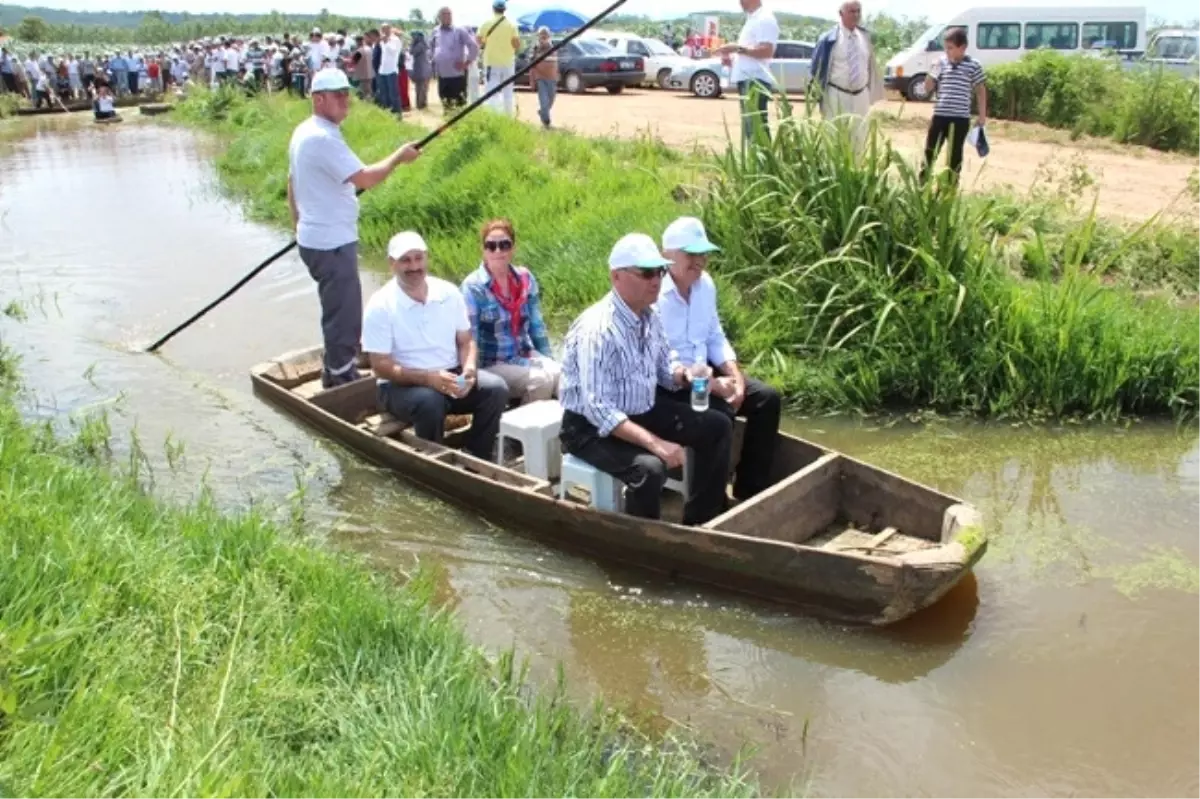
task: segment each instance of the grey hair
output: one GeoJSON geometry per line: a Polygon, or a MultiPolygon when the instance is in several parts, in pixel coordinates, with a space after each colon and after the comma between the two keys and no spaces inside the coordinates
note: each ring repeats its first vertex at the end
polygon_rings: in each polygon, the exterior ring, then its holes
{"type": "Polygon", "coordinates": [[[538,28],[536,32],[539,36],[544,33],[547,35],[550,35],[550,31],[547,26],[543,25],[538,28]]]}

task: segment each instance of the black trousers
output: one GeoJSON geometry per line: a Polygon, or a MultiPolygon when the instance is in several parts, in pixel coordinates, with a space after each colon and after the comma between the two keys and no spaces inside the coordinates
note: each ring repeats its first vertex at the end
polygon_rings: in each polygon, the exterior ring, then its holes
{"type": "MultiPolygon", "coordinates": [[[[771,483],[770,477],[777,445],[777,437],[781,414],[781,397],[774,388],[758,380],[746,377],[746,393],[740,408],[736,411],[724,399],[710,394],[710,410],[717,410],[727,415],[731,421],[738,416],[747,419],[740,457],[733,487],[733,496],[739,500],[746,500],[768,487],[771,483]]],[[[683,389],[670,395],[678,401],[690,404],[689,390],[683,389]]]]}
{"type": "MultiPolygon", "coordinates": [[[[693,483],[687,487],[682,522],[687,525],[701,525],[722,513],[727,508],[726,485],[728,476],[732,438],[732,421],[728,415],[712,408],[702,413],[694,412],[688,402],[680,402],[667,392],[659,390],[654,406],[649,411],[628,418],[660,438],[694,450],[693,483]]],[[[560,440],[564,451],[615,477],[626,485],[625,512],[633,516],[656,519],[661,517],[661,496],[668,469],[661,459],[644,449],[614,436],[600,436],[596,428],[582,415],[565,410],[560,433],[560,440]]]]}
{"type": "Polygon", "coordinates": [[[444,108],[449,108],[466,105],[467,79],[466,75],[451,77],[441,77],[437,79],[439,98],[444,108]]]}
{"type": "Polygon", "coordinates": [[[927,135],[922,175],[927,180],[942,147],[948,139],[950,143],[949,165],[956,179],[961,172],[965,140],[970,128],[970,118],[933,115],[927,135]]]}

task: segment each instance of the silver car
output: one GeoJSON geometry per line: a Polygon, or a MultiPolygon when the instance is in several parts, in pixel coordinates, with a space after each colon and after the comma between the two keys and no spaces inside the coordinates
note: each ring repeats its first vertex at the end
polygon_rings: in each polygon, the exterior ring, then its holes
{"type": "MultiPolygon", "coordinates": [[[[776,45],[775,52],[769,67],[778,87],[786,93],[792,94],[805,92],[811,77],[811,60],[815,45],[809,41],[781,40],[776,45]]],[[[701,98],[718,98],[725,91],[736,91],[736,87],[729,83],[729,68],[722,65],[719,56],[695,61],[673,70],[667,82],[668,88],[686,90],[701,98]]]]}

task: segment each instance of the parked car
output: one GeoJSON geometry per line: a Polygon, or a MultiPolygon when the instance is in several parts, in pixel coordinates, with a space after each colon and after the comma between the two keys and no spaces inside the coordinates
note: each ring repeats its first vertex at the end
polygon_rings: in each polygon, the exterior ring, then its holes
{"type": "MultiPolygon", "coordinates": [[[[805,92],[810,81],[812,56],[815,45],[810,42],[782,40],[777,43],[769,68],[781,90],[790,94],[805,92]]],[[[724,91],[736,91],[737,87],[729,82],[729,68],[724,66],[719,57],[690,61],[688,64],[673,71],[668,81],[669,88],[690,90],[695,96],[708,99],[720,97],[724,91]]]]}
{"type": "Polygon", "coordinates": [[[679,54],[660,40],[644,37],[631,33],[599,30],[601,31],[588,31],[587,38],[602,41],[621,53],[643,58],[645,62],[645,84],[667,89],[671,73],[676,69],[688,65],[691,60],[679,54]]]}
{"type": "MultiPolygon", "coordinates": [[[[578,94],[602,85],[611,94],[620,94],[626,87],[639,85],[645,78],[645,63],[643,58],[621,54],[604,42],[582,38],[567,43],[557,53],[560,78],[558,86],[568,92],[578,94]]],[[[531,47],[518,54],[515,65],[517,71],[522,70],[531,60],[531,47]]],[[[525,75],[518,80],[517,85],[530,86],[529,76],[525,75]]]]}

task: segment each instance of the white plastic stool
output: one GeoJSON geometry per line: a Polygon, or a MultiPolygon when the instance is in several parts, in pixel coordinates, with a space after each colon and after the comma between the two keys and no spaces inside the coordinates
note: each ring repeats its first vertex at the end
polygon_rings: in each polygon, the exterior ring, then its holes
{"type": "Polygon", "coordinates": [[[497,462],[503,465],[505,439],[510,438],[519,441],[523,448],[525,472],[531,476],[551,480],[558,477],[561,448],[558,436],[560,431],[563,409],[557,400],[543,400],[525,404],[504,413],[501,419],[497,444],[497,462]]]}
{"type": "Polygon", "coordinates": [[[624,485],[614,477],[569,454],[562,456],[561,467],[561,479],[559,487],[559,499],[565,499],[568,488],[572,485],[583,487],[589,490],[592,506],[599,510],[614,512],[620,512],[623,505],[623,493],[624,485]]]}
{"type": "Polygon", "coordinates": [[[667,479],[664,484],[664,489],[678,493],[686,499],[687,495],[687,486],[691,485],[693,474],[693,463],[695,454],[691,447],[685,449],[685,454],[684,463],[682,469],[682,480],[667,479]]]}

